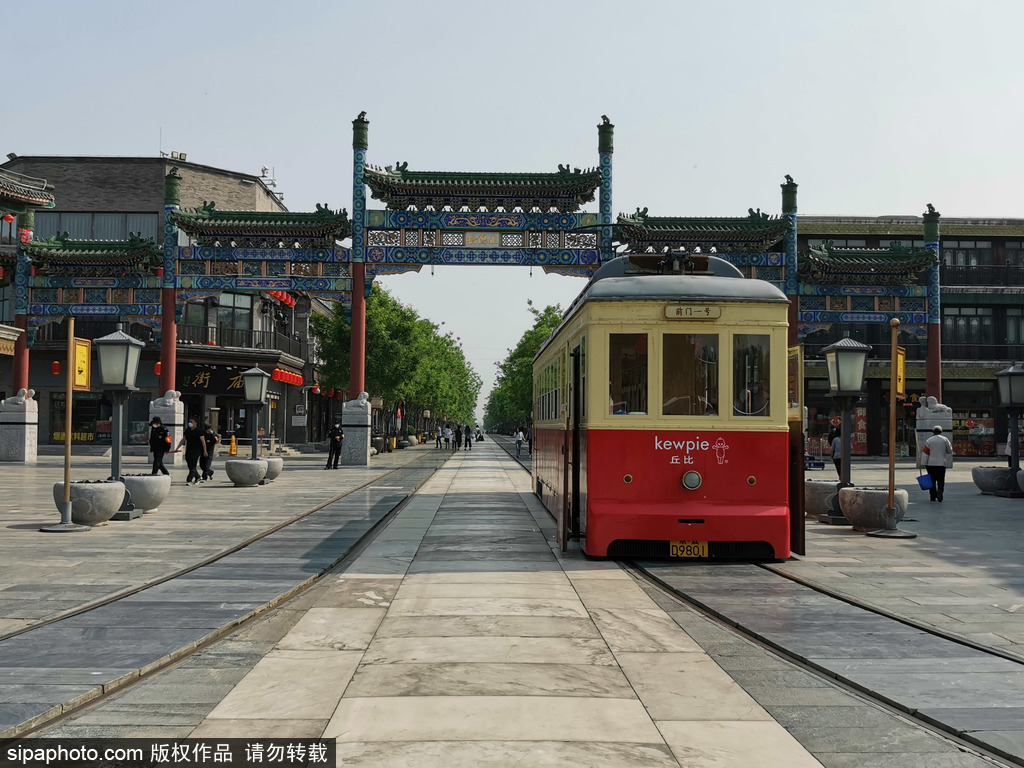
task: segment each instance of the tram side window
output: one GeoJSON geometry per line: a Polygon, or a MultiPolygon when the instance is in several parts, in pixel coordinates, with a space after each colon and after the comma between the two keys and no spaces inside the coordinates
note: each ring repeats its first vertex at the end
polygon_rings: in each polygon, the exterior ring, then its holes
{"type": "Polygon", "coordinates": [[[609,412],[614,415],[633,414],[647,414],[648,373],[648,334],[610,334],[609,349],[610,403],[609,412]]]}
{"type": "Polygon", "coordinates": [[[698,335],[674,333],[664,335],[662,355],[663,365],[663,415],[718,415],[718,336],[713,334],[698,335]]]}
{"type": "Polygon", "coordinates": [[[770,337],[766,335],[756,335],[738,334],[733,337],[734,361],[733,378],[735,393],[733,414],[739,416],[770,416],[770,388],[770,337]]]}

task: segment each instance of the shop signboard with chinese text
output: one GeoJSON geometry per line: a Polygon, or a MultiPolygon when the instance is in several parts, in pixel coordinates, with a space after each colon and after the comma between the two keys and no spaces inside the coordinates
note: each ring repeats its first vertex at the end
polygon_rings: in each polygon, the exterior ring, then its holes
{"type": "Polygon", "coordinates": [[[242,372],[248,368],[244,366],[234,366],[187,364],[178,364],[178,388],[184,394],[233,395],[242,397],[244,393],[242,372]]]}

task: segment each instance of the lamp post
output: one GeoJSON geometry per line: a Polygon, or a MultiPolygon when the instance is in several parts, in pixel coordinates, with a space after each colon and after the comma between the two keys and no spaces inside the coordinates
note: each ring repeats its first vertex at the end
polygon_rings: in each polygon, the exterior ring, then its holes
{"type": "Polygon", "coordinates": [[[852,405],[863,396],[864,380],[867,354],[871,351],[871,347],[849,338],[844,338],[822,350],[826,360],[830,390],[829,395],[834,398],[842,414],[841,446],[842,450],[840,478],[833,501],[832,514],[824,521],[835,524],[848,524],[839,504],[839,488],[852,486],[850,479],[850,464],[852,443],[853,421],[852,405]]]}
{"type": "Polygon", "coordinates": [[[996,495],[1015,498],[1024,497],[1024,492],[1020,487],[1018,480],[1019,467],[1019,418],[1021,409],[1024,405],[1024,365],[1017,363],[995,374],[1000,405],[1007,409],[1010,426],[1009,436],[1010,446],[1010,472],[1003,490],[994,491],[996,495]]]}
{"type": "Polygon", "coordinates": [[[271,375],[267,373],[258,367],[254,367],[242,372],[244,395],[244,399],[248,408],[253,412],[251,431],[252,445],[252,459],[256,460],[258,456],[257,452],[258,446],[258,421],[259,413],[263,409],[267,395],[268,387],[271,375]]]}
{"type": "MultiPolygon", "coordinates": [[[[94,340],[92,345],[96,348],[102,386],[114,403],[112,433],[112,447],[111,478],[118,481],[122,474],[122,439],[124,406],[131,393],[138,389],[135,385],[140,356],[145,344],[123,331],[123,324],[119,322],[115,332],[94,340]]],[[[131,502],[130,493],[126,491],[120,510],[112,519],[119,520],[129,520],[142,515],[131,502]]]]}

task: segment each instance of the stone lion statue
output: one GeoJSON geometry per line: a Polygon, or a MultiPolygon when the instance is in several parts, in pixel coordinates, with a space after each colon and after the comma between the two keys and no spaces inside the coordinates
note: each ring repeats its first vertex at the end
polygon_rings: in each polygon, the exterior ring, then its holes
{"type": "Polygon", "coordinates": [[[938,403],[937,398],[933,396],[928,396],[921,401],[917,411],[917,419],[924,419],[934,418],[940,415],[951,415],[953,411],[951,407],[938,403]]]}
{"type": "Polygon", "coordinates": [[[156,408],[173,408],[180,398],[180,391],[168,390],[163,397],[151,401],[151,407],[156,408]]]}
{"type": "Polygon", "coordinates": [[[16,396],[10,397],[2,401],[2,404],[8,407],[15,407],[26,408],[31,401],[35,393],[36,390],[21,388],[16,396]]]}

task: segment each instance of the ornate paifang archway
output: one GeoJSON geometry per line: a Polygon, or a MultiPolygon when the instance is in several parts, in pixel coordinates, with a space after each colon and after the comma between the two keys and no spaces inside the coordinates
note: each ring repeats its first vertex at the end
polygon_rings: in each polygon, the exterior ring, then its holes
{"type": "Polygon", "coordinates": [[[541,267],[546,272],[587,277],[612,256],[612,178],[613,126],[606,116],[598,127],[598,167],[585,170],[560,164],[556,172],[504,173],[467,173],[409,170],[407,162],[381,167],[367,165],[369,123],[362,112],[353,122],[353,206],[351,264],[353,280],[352,310],[351,389],[359,393],[365,382],[365,286],[375,275],[417,271],[426,265],[484,265],[541,267]],[[599,213],[585,213],[578,210],[599,195],[599,213]],[[366,188],[374,199],[383,201],[385,209],[367,209],[366,188]]]}

